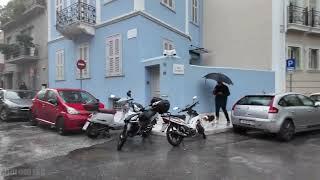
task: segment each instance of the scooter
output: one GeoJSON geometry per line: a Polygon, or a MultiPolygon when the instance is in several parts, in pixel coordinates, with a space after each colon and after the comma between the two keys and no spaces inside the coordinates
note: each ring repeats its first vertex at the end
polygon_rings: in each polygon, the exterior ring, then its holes
{"type": "MultiPolygon", "coordinates": [[[[131,91],[127,91],[127,97],[118,99],[117,104],[121,105],[121,111],[109,110],[104,110],[98,109],[100,110],[96,111],[89,116],[88,120],[84,126],[83,125],[83,129],[86,133],[89,138],[96,138],[100,135],[103,135],[109,138],[110,136],[110,130],[119,130],[123,128],[124,124],[124,119],[128,116],[136,112],[137,112],[141,111],[142,105],[141,105],[137,103],[133,102],[133,98],[131,96],[131,91]]],[[[115,99],[116,97],[115,95],[111,95],[110,98],[115,99]]]]}
{"type": "MultiPolygon", "coordinates": [[[[198,114],[196,110],[192,109],[199,104],[199,101],[197,101],[197,96],[193,97],[193,102],[191,105],[187,105],[184,109],[181,110],[177,113],[181,113],[185,112],[187,114],[185,115],[174,115],[170,114],[170,113],[162,116],[164,123],[162,129],[163,133],[166,129],[166,133],[167,139],[168,141],[171,145],[176,146],[180,145],[184,138],[189,137],[193,137],[197,135],[198,134],[202,135],[203,139],[206,139],[205,130],[202,124],[203,119],[204,120],[212,121],[214,120],[214,116],[203,116],[203,117],[198,114]]],[[[176,107],[172,110],[180,110],[178,109],[180,108],[176,107]]]]}

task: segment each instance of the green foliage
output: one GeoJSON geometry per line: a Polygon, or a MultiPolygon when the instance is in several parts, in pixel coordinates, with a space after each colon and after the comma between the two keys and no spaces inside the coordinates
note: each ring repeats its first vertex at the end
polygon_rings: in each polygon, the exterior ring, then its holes
{"type": "Polygon", "coordinates": [[[33,38],[32,37],[28,35],[21,34],[19,35],[18,36],[17,34],[16,39],[19,44],[20,45],[24,47],[25,48],[35,47],[34,46],[34,45],[32,41],[33,41],[33,38]]]}
{"type": "Polygon", "coordinates": [[[15,19],[21,15],[26,9],[24,2],[23,1],[25,0],[11,0],[6,6],[2,7],[0,7],[0,20],[1,24],[4,24],[15,19]]]}

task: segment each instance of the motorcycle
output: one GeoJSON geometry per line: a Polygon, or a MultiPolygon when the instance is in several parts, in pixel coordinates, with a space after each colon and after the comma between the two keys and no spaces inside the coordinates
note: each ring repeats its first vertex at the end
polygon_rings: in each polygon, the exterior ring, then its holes
{"type": "MultiPolygon", "coordinates": [[[[192,109],[199,104],[199,101],[197,101],[197,96],[193,97],[193,102],[191,105],[187,105],[184,109],[181,110],[177,113],[181,113],[185,112],[187,114],[185,115],[174,115],[170,114],[170,113],[162,116],[164,123],[162,129],[163,133],[164,132],[166,128],[166,136],[168,141],[171,145],[176,146],[180,145],[184,138],[189,137],[193,137],[197,135],[198,134],[202,135],[203,139],[206,139],[206,136],[204,128],[201,121],[206,120],[213,121],[214,117],[215,116],[211,117],[206,116],[202,117],[198,114],[196,110],[192,109]]],[[[176,107],[175,106],[174,110],[178,110],[180,108],[176,107]]]]}
{"type": "Polygon", "coordinates": [[[151,133],[153,128],[157,123],[160,114],[168,113],[167,112],[170,107],[170,102],[166,100],[162,100],[161,98],[153,98],[151,101],[150,107],[148,108],[143,108],[141,112],[135,113],[130,115],[124,120],[125,124],[123,130],[120,134],[118,142],[117,149],[119,151],[121,150],[128,137],[141,136],[144,138],[148,137],[151,133]]]}
{"type": "MultiPolygon", "coordinates": [[[[103,135],[109,138],[110,136],[110,130],[121,130],[124,125],[124,119],[129,115],[134,113],[135,112],[139,112],[141,108],[144,108],[140,104],[133,102],[133,98],[131,96],[131,91],[127,91],[127,97],[118,99],[117,102],[121,107],[121,111],[110,110],[102,109],[98,109],[92,113],[89,117],[87,122],[86,123],[83,127],[83,129],[86,133],[89,138],[96,138],[100,135],[103,135]]],[[[111,95],[110,98],[115,99],[116,99],[116,95],[111,95]]]]}

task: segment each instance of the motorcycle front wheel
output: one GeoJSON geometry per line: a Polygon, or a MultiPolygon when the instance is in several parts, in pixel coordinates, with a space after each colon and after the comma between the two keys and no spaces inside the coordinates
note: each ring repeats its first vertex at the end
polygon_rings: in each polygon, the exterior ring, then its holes
{"type": "Polygon", "coordinates": [[[166,135],[167,137],[168,142],[173,146],[179,146],[183,140],[183,136],[177,134],[176,132],[178,129],[179,125],[178,125],[171,123],[167,129],[166,135]]]}
{"type": "Polygon", "coordinates": [[[99,135],[98,127],[93,123],[90,123],[90,124],[87,129],[86,132],[87,136],[90,138],[94,139],[98,137],[99,135]]]}
{"type": "Polygon", "coordinates": [[[118,142],[117,149],[119,152],[121,150],[123,146],[126,141],[127,137],[127,126],[126,124],[122,132],[120,133],[118,142]]]}

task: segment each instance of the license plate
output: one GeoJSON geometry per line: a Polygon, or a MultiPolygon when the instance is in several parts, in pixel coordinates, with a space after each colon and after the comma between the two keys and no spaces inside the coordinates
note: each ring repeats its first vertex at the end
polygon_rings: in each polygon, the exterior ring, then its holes
{"type": "Polygon", "coordinates": [[[168,124],[163,124],[161,130],[161,132],[166,132],[164,131],[168,128],[169,124],[167,123],[168,124]]]}
{"type": "Polygon", "coordinates": [[[82,129],[85,131],[88,127],[90,123],[88,120],[83,127],[82,129]]]}
{"type": "Polygon", "coordinates": [[[254,121],[246,120],[240,120],[241,125],[242,124],[251,125],[251,126],[255,125],[255,122],[254,121]]]}

